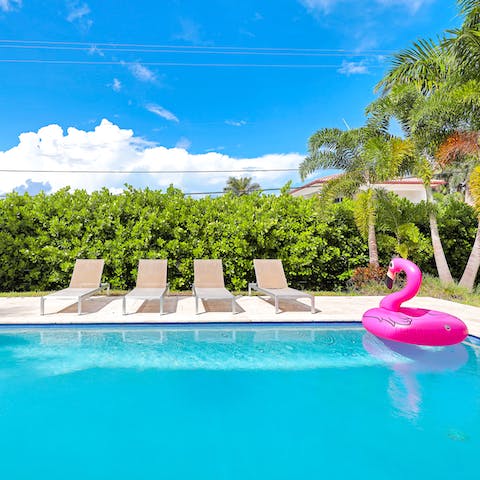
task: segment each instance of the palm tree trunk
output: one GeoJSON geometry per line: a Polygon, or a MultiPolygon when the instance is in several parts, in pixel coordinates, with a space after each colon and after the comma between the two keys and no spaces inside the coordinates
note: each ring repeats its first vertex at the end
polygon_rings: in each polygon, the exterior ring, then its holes
{"type": "MultiPolygon", "coordinates": [[[[432,210],[429,215],[429,219],[432,244],[435,262],[440,281],[442,285],[446,285],[454,283],[445,255],[438,230],[438,225],[436,215],[432,210]]],[[[432,204],[434,203],[432,191],[430,185],[425,185],[426,195],[428,203],[432,204]]]]}
{"type": "Polygon", "coordinates": [[[378,252],[377,243],[376,238],[375,225],[373,221],[369,221],[368,230],[368,237],[369,259],[369,264],[379,267],[378,252]]]}
{"type": "Polygon", "coordinates": [[[475,239],[468,261],[463,274],[459,283],[459,285],[471,291],[473,290],[474,285],[477,274],[480,267],[480,218],[475,239]]]}

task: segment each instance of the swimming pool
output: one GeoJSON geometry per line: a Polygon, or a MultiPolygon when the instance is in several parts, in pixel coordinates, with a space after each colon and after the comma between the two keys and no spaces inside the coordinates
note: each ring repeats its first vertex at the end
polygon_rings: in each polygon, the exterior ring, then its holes
{"type": "Polygon", "coordinates": [[[401,348],[385,344],[358,327],[303,327],[251,326],[234,328],[209,327],[159,328],[50,328],[0,331],[0,451],[2,478],[9,479],[246,479],[452,479],[479,479],[480,467],[476,460],[480,446],[480,347],[474,339],[452,348],[401,348]]]}

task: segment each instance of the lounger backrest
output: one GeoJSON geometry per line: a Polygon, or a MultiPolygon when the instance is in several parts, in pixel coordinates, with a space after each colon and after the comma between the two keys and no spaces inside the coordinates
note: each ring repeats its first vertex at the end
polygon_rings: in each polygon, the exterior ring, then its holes
{"type": "Polygon", "coordinates": [[[77,259],[73,271],[70,284],[70,288],[96,288],[100,286],[104,265],[104,259],[77,259]]]}
{"type": "Polygon", "coordinates": [[[143,259],[139,261],[136,288],[165,288],[167,284],[167,260],[161,259],[143,259]]]}
{"type": "Polygon", "coordinates": [[[194,285],[198,288],[225,288],[224,280],[222,262],[220,259],[210,260],[202,260],[194,259],[194,285]]]}
{"type": "Polygon", "coordinates": [[[261,288],[272,289],[283,288],[287,288],[288,284],[286,278],[283,268],[282,261],[278,259],[255,259],[254,262],[257,284],[261,288]]]}

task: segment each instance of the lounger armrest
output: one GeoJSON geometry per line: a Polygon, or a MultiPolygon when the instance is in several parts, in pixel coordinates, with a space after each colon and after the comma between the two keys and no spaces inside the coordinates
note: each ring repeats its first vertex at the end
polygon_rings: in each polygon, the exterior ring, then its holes
{"type": "Polygon", "coordinates": [[[105,289],[107,290],[107,295],[110,295],[110,284],[107,282],[103,283],[102,284],[101,282],[100,287],[102,290],[105,289]]]}
{"type": "Polygon", "coordinates": [[[250,297],[252,289],[257,290],[258,288],[258,284],[254,282],[248,284],[248,294],[250,297]]]}

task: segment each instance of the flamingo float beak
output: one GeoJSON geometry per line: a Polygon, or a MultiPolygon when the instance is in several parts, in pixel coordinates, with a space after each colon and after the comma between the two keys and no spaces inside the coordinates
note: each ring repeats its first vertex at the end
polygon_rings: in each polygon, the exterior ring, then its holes
{"type": "Polygon", "coordinates": [[[395,273],[392,271],[393,267],[393,262],[390,262],[388,270],[384,280],[385,284],[386,285],[388,289],[392,289],[395,278],[395,273]]]}

